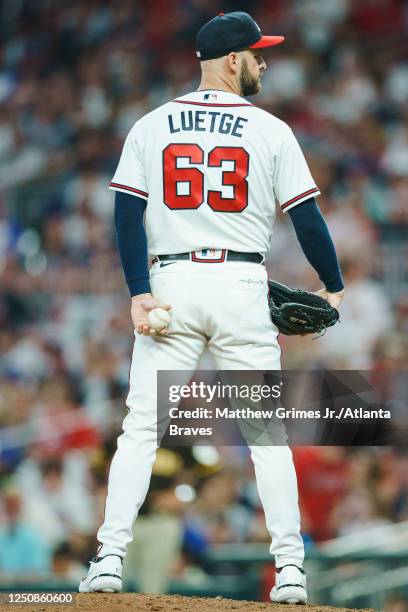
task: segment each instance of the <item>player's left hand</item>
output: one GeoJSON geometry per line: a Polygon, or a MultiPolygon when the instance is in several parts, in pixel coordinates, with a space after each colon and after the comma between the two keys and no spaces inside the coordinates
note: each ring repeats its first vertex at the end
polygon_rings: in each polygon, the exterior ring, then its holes
{"type": "Polygon", "coordinates": [[[337,309],[338,309],[342,301],[344,294],[344,289],[339,292],[333,293],[332,293],[326,290],[328,289],[323,288],[315,293],[327,301],[333,307],[337,309]]]}
{"type": "Polygon", "coordinates": [[[171,310],[171,306],[167,304],[163,304],[154,298],[150,293],[132,296],[131,312],[132,322],[137,333],[147,336],[152,335],[165,335],[167,331],[166,328],[158,332],[150,327],[148,319],[148,313],[155,308],[159,307],[167,310],[171,310]]]}

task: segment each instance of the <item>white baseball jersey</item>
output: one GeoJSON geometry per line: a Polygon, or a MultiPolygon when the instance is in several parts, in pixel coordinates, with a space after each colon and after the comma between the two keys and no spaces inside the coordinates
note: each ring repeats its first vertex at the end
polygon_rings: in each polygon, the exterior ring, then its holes
{"type": "Polygon", "coordinates": [[[268,251],[276,212],[276,201],[285,212],[307,199],[320,193],[314,182],[296,138],[287,124],[235,94],[217,90],[193,92],[163,105],[137,121],[126,139],[116,173],[110,185],[112,189],[136,195],[147,200],[146,217],[146,230],[150,255],[176,254],[204,249],[228,249],[243,252],[259,252],[264,254],[268,251]]]}

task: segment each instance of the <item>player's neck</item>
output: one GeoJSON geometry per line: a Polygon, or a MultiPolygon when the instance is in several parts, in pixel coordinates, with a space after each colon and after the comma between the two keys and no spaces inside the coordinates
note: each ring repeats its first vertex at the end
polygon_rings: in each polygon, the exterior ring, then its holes
{"type": "Polygon", "coordinates": [[[227,80],[222,77],[214,77],[203,76],[197,91],[204,90],[218,90],[236,94],[240,96],[242,95],[238,84],[232,81],[227,80]]]}

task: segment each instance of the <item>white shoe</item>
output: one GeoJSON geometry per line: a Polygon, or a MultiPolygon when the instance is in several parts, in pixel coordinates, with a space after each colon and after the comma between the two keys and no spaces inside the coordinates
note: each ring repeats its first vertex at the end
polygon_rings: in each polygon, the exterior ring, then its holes
{"type": "Polygon", "coordinates": [[[122,592],[122,557],[115,555],[108,555],[104,557],[96,557],[91,559],[87,576],[80,582],[79,588],[79,592],[83,593],[96,592],[122,592]]]}
{"type": "Polygon", "coordinates": [[[276,571],[276,584],[272,589],[270,595],[271,601],[277,603],[300,604],[304,604],[307,602],[306,577],[304,570],[294,565],[287,565],[276,571]]]}

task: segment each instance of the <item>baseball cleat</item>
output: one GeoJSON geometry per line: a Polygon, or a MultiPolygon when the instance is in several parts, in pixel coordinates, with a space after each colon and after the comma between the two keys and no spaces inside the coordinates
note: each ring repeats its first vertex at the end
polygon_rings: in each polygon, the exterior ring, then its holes
{"type": "Polygon", "coordinates": [[[94,557],[90,562],[87,576],[80,582],[79,588],[79,592],[83,593],[98,592],[122,592],[122,557],[115,555],[108,555],[104,557],[94,557]]]}
{"type": "Polygon", "coordinates": [[[270,595],[271,601],[276,603],[303,604],[307,603],[306,578],[304,570],[294,565],[287,565],[276,571],[276,584],[272,589],[270,595]]]}

